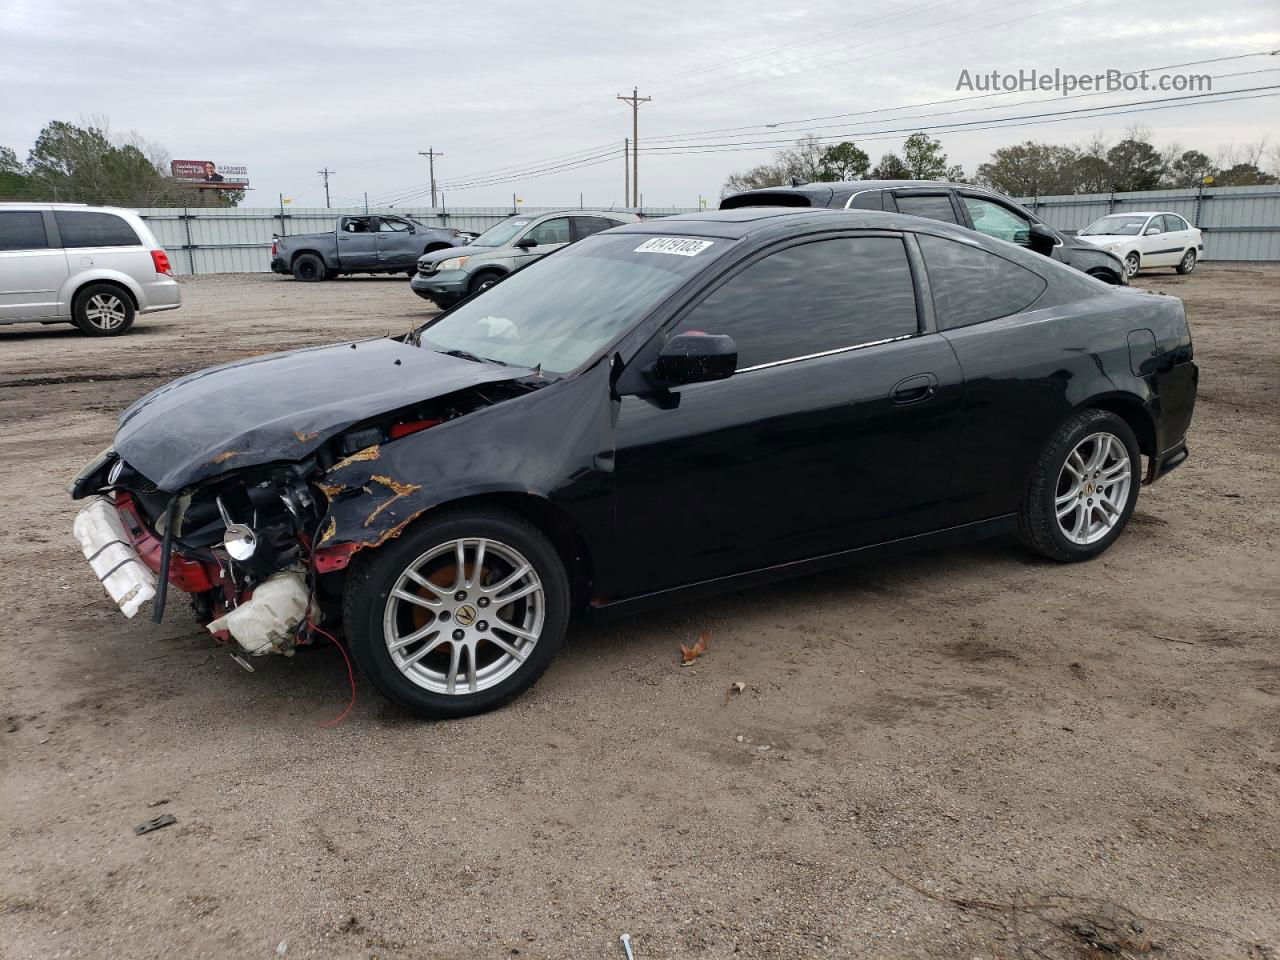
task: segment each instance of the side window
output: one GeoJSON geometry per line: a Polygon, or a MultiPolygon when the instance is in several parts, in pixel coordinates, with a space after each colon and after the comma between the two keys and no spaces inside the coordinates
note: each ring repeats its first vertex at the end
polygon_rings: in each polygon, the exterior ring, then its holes
{"type": "Polygon", "coordinates": [[[932,195],[894,195],[899,213],[950,223],[958,223],[949,195],[944,194],[932,195]]]}
{"type": "Polygon", "coordinates": [[[1002,205],[985,199],[969,196],[961,195],[961,199],[973,222],[975,231],[1003,240],[1023,246],[1030,246],[1030,220],[1015,213],[1002,205]]]}
{"type": "Polygon", "coordinates": [[[976,324],[1021,312],[1037,300],[1048,284],[1037,274],[1019,265],[981,249],[957,241],[920,234],[918,239],[926,264],[939,329],[944,330],[976,324]]]}
{"type": "Polygon", "coordinates": [[[1164,232],[1163,216],[1153,216],[1148,221],[1142,232],[1143,236],[1158,234],[1164,232]]]}
{"type": "Polygon", "coordinates": [[[1167,229],[1171,231],[1183,231],[1190,228],[1184,219],[1178,215],[1168,214],[1165,217],[1167,229]]]}
{"type": "Polygon", "coordinates": [[[618,222],[599,217],[573,217],[576,239],[581,239],[592,234],[606,230],[619,225],[618,222]]]}
{"type": "Polygon", "coordinates": [[[883,191],[873,190],[863,192],[853,196],[848,203],[848,208],[853,209],[874,210],[878,211],[883,209],[883,191]]]}
{"type": "Polygon", "coordinates": [[[11,251],[45,249],[49,247],[42,215],[39,211],[0,211],[0,251],[11,251]]]}
{"type": "Polygon", "coordinates": [[[378,232],[399,233],[404,233],[409,231],[409,224],[404,221],[381,218],[379,221],[378,232]]]}
{"type": "Polygon", "coordinates": [[[370,232],[370,224],[368,218],[347,218],[343,223],[342,228],[344,232],[353,233],[366,233],[370,232]]]}
{"type": "Polygon", "coordinates": [[[772,362],[798,358],[857,345],[913,335],[918,331],[914,285],[904,244],[898,237],[861,237],[812,241],[778,251],[747,267],[711,293],[679,322],[675,332],[699,331],[732,336],[738,346],[738,370],[772,362]]]}
{"type": "Polygon", "coordinates": [[[136,233],[125,220],[115,214],[81,211],[56,210],[54,215],[63,246],[69,248],[116,246],[139,246],[141,242],[136,233]]]}
{"type": "Polygon", "coordinates": [[[532,228],[527,236],[537,241],[538,246],[569,243],[571,239],[569,218],[561,217],[545,221],[532,228]]]}

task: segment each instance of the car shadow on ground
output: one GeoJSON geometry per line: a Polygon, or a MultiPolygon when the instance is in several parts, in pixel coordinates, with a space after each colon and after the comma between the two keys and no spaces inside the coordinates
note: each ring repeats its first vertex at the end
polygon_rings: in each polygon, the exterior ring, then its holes
{"type": "MultiPolygon", "coordinates": [[[[704,630],[712,636],[756,630],[761,622],[824,608],[834,613],[847,609],[853,624],[859,603],[919,589],[919,582],[944,581],[948,574],[981,569],[992,576],[1043,563],[1010,537],[960,547],[925,551],[874,561],[863,561],[802,577],[698,600],[683,601],[651,611],[576,622],[570,629],[565,649],[549,669],[563,688],[591,689],[590,671],[605,659],[621,667],[667,657],[676,667],[680,660],[680,643],[690,643],[704,630]]],[[[292,657],[269,656],[250,659],[255,674],[248,678],[239,670],[209,671],[206,654],[219,652],[205,633],[176,605],[164,629],[169,636],[169,654],[191,660],[190,670],[201,673],[199,684],[207,688],[223,688],[229,712],[257,714],[265,722],[279,716],[279,704],[286,701],[306,714],[339,713],[349,694],[349,681],[343,653],[332,643],[302,650],[292,657]]],[[[389,727],[430,723],[388,703],[356,672],[357,706],[347,722],[389,727]]],[[[538,696],[538,687],[523,696],[538,696]]]]}

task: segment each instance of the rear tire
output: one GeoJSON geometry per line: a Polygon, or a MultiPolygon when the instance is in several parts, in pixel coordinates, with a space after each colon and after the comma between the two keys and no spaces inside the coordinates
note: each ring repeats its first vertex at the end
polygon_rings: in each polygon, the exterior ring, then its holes
{"type": "Polygon", "coordinates": [[[77,294],[73,302],[72,314],[75,325],[84,333],[91,336],[118,336],[128,331],[133,324],[136,312],[130,297],[120,288],[111,284],[99,283],[88,285],[77,294]]]}
{"type": "Polygon", "coordinates": [[[355,660],[376,688],[392,702],[423,717],[444,718],[473,715],[500,707],[528,689],[548,667],[561,647],[569,619],[570,595],[568,576],[556,550],[542,532],[519,515],[501,509],[444,510],[352,566],[344,591],[344,625],[355,660]],[[503,598],[524,592],[508,604],[503,598]],[[460,543],[464,562],[456,562],[460,543]]]}
{"type": "Polygon", "coordinates": [[[1087,409],[1070,416],[1051,436],[1037,463],[1018,517],[1019,533],[1026,545],[1042,556],[1060,562],[1074,562],[1094,558],[1110,547],[1123,531],[1136,505],[1141,475],[1141,461],[1135,432],[1122,418],[1106,410],[1087,409]]]}
{"type": "Polygon", "coordinates": [[[1193,272],[1197,263],[1197,255],[1194,249],[1189,249],[1184,254],[1175,269],[1178,275],[1187,275],[1193,272]]]}
{"type": "Polygon", "coordinates": [[[320,257],[314,254],[304,253],[295,258],[292,265],[292,272],[294,279],[303,282],[316,282],[328,279],[328,273],[324,263],[320,257]]]}

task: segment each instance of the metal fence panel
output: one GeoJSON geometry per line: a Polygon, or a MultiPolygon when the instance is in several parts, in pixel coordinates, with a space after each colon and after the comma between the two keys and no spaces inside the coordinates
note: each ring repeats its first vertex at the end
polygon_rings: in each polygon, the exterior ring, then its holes
{"type": "MultiPolygon", "coordinates": [[[[481,232],[513,214],[511,208],[368,208],[236,208],[153,208],[137,210],[168,253],[176,274],[264,272],[269,270],[269,251],[273,235],[293,235],[331,231],[338,216],[378,214],[407,216],[429,226],[449,227],[461,230],[481,232]]],[[[693,212],[693,208],[643,208],[646,218],[693,212]]],[[[552,207],[519,207],[518,214],[536,215],[568,208],[552,207]]],[[[632,209],[623,209],[618,212],[642,212],[632,209]]]]}
{"type": "Polygon", "coordinates": [[[1245,261],[1280,261],[1280,185],[1257,186],[1145,191],[1120,193],[1019,198],[1019,202],[1030,208],[1052,226],[1065,231],[1073,232],[1110,213],[1149,209],[1180,214],[1203,231],[1205,247],[1204,260],[1245,261]]]}

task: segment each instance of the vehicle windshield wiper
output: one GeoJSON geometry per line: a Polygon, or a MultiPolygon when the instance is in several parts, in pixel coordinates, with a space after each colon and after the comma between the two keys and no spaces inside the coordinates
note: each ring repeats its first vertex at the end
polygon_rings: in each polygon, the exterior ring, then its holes
{"type": "Polygon", "coordinates": [[[489,363],[506,366],[507,364],[498,360],[479,356],[470,352],[455,348],[437,351],[444,354],[466,360],[482,363],[489,363]]]}

